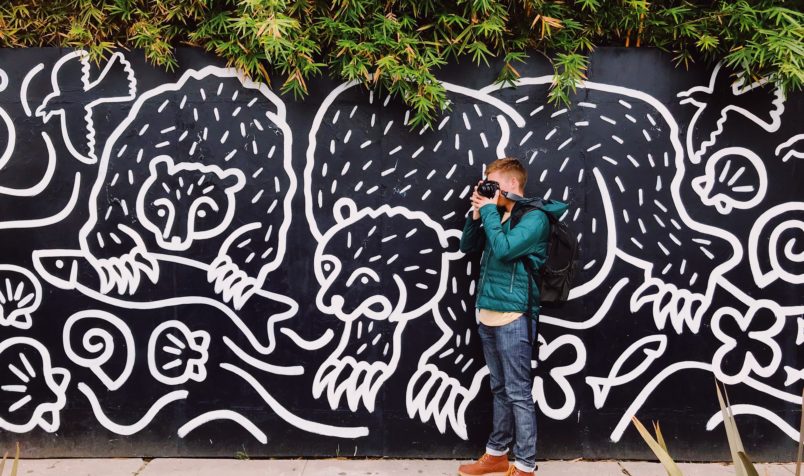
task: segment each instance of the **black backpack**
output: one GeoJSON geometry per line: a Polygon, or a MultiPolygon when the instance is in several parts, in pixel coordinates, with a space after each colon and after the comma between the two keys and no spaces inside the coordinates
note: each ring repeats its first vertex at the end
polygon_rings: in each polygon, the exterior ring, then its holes
{"type": "Polygon", "coordinates": [[[522,199],[513,211],[511,218],[511,229],[515,226],[522,218],[527,213],[538,210],[546,215],[550,223],[550,229],[548,237],[547,254],[544,264],[540,269],[534,269],[529,256],[521,258],[530,276],[529,285],[528,307],[527,316],[538,324],[539,315],[532,312],[533,298],[532,285],[534,281],[540,288],[540,303],[549,307],[559,305],[567,301],[573,278],[577,271],[577,262],[579,254],[579,249],[576,236],[565,223],[561,222],[550,213],[544,210],[542,206],[551,202],[540,199],[522,199]]]}

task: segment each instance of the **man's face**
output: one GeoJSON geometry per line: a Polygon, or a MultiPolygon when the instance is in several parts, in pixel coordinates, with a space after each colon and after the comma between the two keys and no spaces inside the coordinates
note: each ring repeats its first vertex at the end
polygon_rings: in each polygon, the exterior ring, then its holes
{"type": "Polygon", "coordinates": [[[504,174],[499,172],[493,172],[487,175],[487,179],[491,181],[495,181],[499,183],[501,193],[498,195],[497,204],[499,206],[504,206],[505,202],[505,198],[501,192],[510,192],[518,193],[518,183],[514,177],[508,174],[504,174]]]}

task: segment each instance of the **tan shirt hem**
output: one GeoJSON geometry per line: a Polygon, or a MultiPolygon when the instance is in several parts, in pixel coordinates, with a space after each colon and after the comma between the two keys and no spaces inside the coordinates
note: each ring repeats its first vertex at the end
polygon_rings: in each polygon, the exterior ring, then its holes
{"type": "Polygon", "coordinates": [[[502,326],[513,322],[523,314],[522,312],[501,312],[483,309],[477,309],[477,319],[483,324],[491,327],[502,326]]]}

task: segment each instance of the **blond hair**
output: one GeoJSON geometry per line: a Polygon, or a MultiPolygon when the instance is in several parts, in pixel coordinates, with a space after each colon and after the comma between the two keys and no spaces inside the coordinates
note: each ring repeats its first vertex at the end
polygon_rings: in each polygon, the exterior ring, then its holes
{"type": "Polygon", "coordinates": [[[527,180],[527,171],[523,164],[518,159],[511,157],[506,157],[495,160],[486,167],[486,175],[496,172],[515,178],[520,185],[522,190],[524,190],[527,180]]]}

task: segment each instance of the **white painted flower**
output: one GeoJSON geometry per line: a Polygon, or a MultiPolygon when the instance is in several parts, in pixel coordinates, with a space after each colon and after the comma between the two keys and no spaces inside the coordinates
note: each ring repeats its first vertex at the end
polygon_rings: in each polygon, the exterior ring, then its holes
{"type": "Polygon", "coordinates": [[[158,381],[167,385],[180,385],[192,380],[202,383],[206,378],[206,369],[205,365],[208,359],[208,349],[210,341],[210,335],[205,331],[191,331],[183,322],[173,320],[162,323],[153,332],[148,343],[148,363],[152,376],[158,381]]]}
{"type": "Polygon", "coordinates": [[[2,263],[0,267],[0,325],[15,327],[21,329],[29,329],[32,324],[32,313],[37,310],[41,302],[42,290],[40,282],[32,272],[22,267],[2,263]]]}
{"type": "Polygon", "coordinates": [[[0,342],[0,428],[17,433],[26,433],[38,426],[48,432],[56,432],[60,426],[60,412],[66,404],[65,392],[70,379],[70,373],[64,368],[52,367],[48,351],[39,341],[26,337],[11,337],[0,342]]]}
{"type": "Polygon", "coordinates": [[[712,332],[722,343],[713,356],[713,366],[716,376],[725,383],[731,385],[740,383],[753,374],[765,378],[771,377],[778,370],[782,356],[781,347],[774,339],[782,330],[785,324],[784,315],[778,304],[767,300],[758,300],[744,315],[730,306],[719,309],[712,318],[712,332]],[[730,320],[735,322],[740,330],[749,338],[751,345],[738,348],[738,340],[724,330],[730,320]]]}

